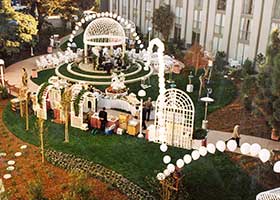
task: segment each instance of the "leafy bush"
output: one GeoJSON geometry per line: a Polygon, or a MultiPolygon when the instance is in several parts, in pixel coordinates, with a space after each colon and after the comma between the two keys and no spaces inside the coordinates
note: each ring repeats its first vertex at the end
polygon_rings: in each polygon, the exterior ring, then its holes
{"type": "Polygon", "coordinates": [[[223,51],[218,51],[216,55],[214,64],[216,71],[221,72],[223,72],[225,69],[225,67],[228,63],[226,59],[226,53],[223,51]]]}
{"type": "Polygon", "coordinates": [[[0,90],[1,91],[1,95],[2,99],[7,99],[9,95],[8,91],[6,87],[1,87],[0,90]]]}
{"type": "Polygon", "coordinates": [[[194,135],[193,134],[193,139],[205,139],[207,136],[208,131],[204,129],[200,128],[198,129],[196,129],[194,135]]]}
{"type": "Polygon", "coordinates": [[[37,180],[35,181],[30,183],[29,186],[29,199],[32,200],[48,200],[48,198],[44,197],[43,192],[43,187],[41,181],[37,180]]]}
{"type": "Polygon", "coordinates": [[[242,76],[245,77],[249,75],[254,75],[256,73],[254,67],[253,62],[248,59],[247,58],[242,66],[242,76]]]}
{"type": "Polygon", "coordinates": [[[87,177],[85,174],[73,173],[72,176],[72,180],[70,184],[69,183],[70,192],[65,195],[64,195],[63,199],[66,200],[78,199],[81,200],[95,200],[96,198],[91,195],[91,188],[88,184],[87,181],[87,177]]]}

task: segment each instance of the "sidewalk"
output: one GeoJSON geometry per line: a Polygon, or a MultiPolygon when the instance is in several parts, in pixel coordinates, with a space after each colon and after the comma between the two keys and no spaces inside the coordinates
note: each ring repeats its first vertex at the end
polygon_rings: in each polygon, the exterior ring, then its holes
{"type": "MultiPolygon", "coordinates": [[[[258,137],[251,136],[247,135],[241,135],[240,144],[241,146],[243,143],[247,143],[252,144],[257,143],[263,148],[265,148],[269,150],[280,150],[280,141],[275,141],[258,137]]],[[[207,143],[211,143],[216,144],[217,141],[221,140],[225,141],[231,138],[232,133],[225,132],[213,130],[210,130],[208,134],[207,143]]],[[[238,153],[240,153],[240,149],[239,148],[235,151],[238,153]]]]}

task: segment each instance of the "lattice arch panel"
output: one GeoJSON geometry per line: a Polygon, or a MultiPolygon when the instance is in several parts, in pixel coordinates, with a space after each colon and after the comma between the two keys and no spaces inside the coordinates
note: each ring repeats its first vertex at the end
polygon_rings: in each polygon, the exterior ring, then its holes
{"type": "Polygon", "coordinates": [[[280,187],[278,188],[264,192],[261,193],[257,195],[256,200],[279,200],[280,198],[280,187]]]}
{"type": "Polygon", "coordinates": [[[158,97],[156,104],[156,112],[155,123],[156,131],[155,136],[156,140],[154,141],[161,143],[163,142],[171,146],[175,146],[180,148],[191,149],[192,147],[192,139],[194,124],[194,120],[195,108],[193,103],[190,97],[186,93],[181,90],[174,88],[170,89],[167,89],[164,96],[164,105],[159,106],[160,100],[158,97]],[[159,120],[163,120],[164,124],[164,130],[159,128],[159,120]]]}

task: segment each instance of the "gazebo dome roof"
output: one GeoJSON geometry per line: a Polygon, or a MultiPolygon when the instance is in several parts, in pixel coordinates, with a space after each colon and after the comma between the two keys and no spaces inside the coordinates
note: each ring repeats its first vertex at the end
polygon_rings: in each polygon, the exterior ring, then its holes
{"type": "Polygon", "coordinates": [[[119,23],[115,20],[111,18],[106,17],[102,17],[94,20],[89,24],[85,30],[84,35],[84,43],[88,45],[99,46],[112,46],[121,45],[125,43],[126,36],[123,28],[120,23],[119,23]]]}

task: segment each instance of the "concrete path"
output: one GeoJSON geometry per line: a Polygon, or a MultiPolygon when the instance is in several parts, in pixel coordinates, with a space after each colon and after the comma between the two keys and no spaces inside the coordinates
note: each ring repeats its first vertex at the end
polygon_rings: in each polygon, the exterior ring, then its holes
{"type": "MultiPolygon", "coordinates": [[[[251,136],[247,135],[241,134],[240,145],[244,144],[242,143],[247,143],[252,144],[257,143],[263,148],[265,148],[269,150],[280,150],[280,141],[275,141],[258,137],[251,136]]],[[[207,142],[210,143],[216,144],[217,141],[221,140],[225,141],[231,138],[232,133],[225,132],[213,130],[210,130],[208,134],[207,142]]],[[[239,147],[236,151],[236,152],[240,153],[239,147]]]]}
{"type": "Polygon", "coordinates": [[[29,77],[28,83],[28,87],[31,92],[33,92],[37,91],[38,85],[37,85],[30,80],[31,73],[32,69],[36,69],[36,59],[39,59],[40,56],[35,56],[37,57],[32,57],[28,59],[15,63],[7,68],[6,67],[5,74],[5,79],[10,85],[14,85],[18,88],[20,88],[22,84],[21,80],[22,74],[22,68],[25,68],[29,77]]]}

